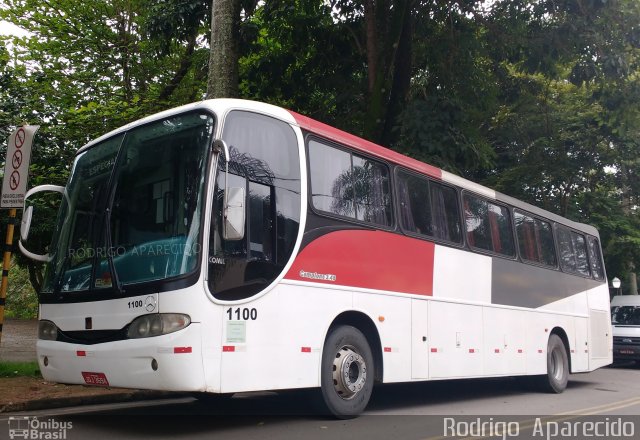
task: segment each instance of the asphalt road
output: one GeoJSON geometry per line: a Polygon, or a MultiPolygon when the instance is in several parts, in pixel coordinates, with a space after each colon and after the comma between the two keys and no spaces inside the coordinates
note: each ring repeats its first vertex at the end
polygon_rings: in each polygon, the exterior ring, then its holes
{"type": "MultiPolygon", "coordinates": [[[[640,367],[627,365],[614,368],[606,368],[587,374],[572,376],[567,390],[559,395],[543,394],[525,390],[513,379],[502,379],[450,381],[411,384],[387,385],[376,388],[367,412],[359,418],[345,421],[336,420],[317,414],[308,393],[300,392],[238,394],[232,398],[203,402],[188,398],[170,401],[141,402],[55,410],[12,416],[38,417],[36,433],[50,433],[38,438],[57,438],[50,435],[57,431],[63,439],[169,439],[178,438],[201,439],[361,439],[421,439],[438,440],[452,438],[599,438],[575,431],[589,422],[597,422],[607,429],[600,438],[615,438],[615,426],[633,429],[633,435],[619,438],[640,438],[640,367]],[[473,422],[484,422],[484,435],[473,435],[473,422]],[[575,432],[554,435],[553,429],[560,429],[567,423],[575,432]],[[513,435],[517,426],[519,437],[513,435]]],[[[9,414],[0,418],[0,439],[9,437],[9,414]]]]}

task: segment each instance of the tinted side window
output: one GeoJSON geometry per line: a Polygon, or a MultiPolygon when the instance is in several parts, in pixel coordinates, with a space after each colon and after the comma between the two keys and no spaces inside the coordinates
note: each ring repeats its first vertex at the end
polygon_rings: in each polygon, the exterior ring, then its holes
{"type": "Polygon", "coordinates": [[[586,276],[590,276],[589,260],[587,256],[587,248],[584,236],[561,226],[557,226],[556,231],[560,256],[561,267],[563,271],[580,274],[586,276]]]}
{"type": "Polygon", "coordinates": [[[428,180],[420,177],[402,172],[398,175],[398,194],[400,206],[400,218],[401,224],[404,230],[415,233],[429,236],[433,236],[433,231],[429,184],[428,180]]]}
{"type": "Polygon", "coordinates": [[[548,266],[556,266],[556,260],[551,223],[517,212],[514,216],[518,240],[520,255],[523,260],[548,266]]]}
{"type": "Polygon", "coordinates": [[[576,267],[575,254],[571,237],[571,233],[568,229],[561,227],[557,227],[556,231],[558,243],[558,248],[560,255],[560,261],[562,270],[566,272],[576,272],[576,267]]]}
{"type": "Polygon", "coordinates": [[[356,155],[352,155],[352,183],[354,190],[354,202],[357,219],[386,226],[392,225],[392,214],[389,175],[387,167],[380,163],[356,155]]]}
{"type": "Polygon", "coordinates": [[[211,226],[209,263],[208,268],[210,290],[216,298],[224,300],[239,300],[256,294],[269,285],[285,267],[293,251],[298,233],[301,208],[301,182],[297,138],[291,126],[274,118],[243,111],[232,111],[226,118],[222,137],[228,143],[230,152],[228,187],[244,188],[246,216],[245,235],[241,240],[225,240],[222,231],[226,163],[224,157],[220,158],[215,188],[214,215],[211,226]]]}
{"type": "Polygon", "coordinates": [[[586,241],[583,236],[572,231],[572,238],[574,242],[574,247],[576,251],[576,259],[577,269],[579,273],[586,276],[590,276],[589,259],[588,261],[586,241]]]}
{"type": "Polygon", "coordinates": [[[600,280],[604,280],[604,268],[602,262],[600,246],[599,242],[596,238],[592,237],[588,237],[588,241],[589,259],[591,263],[591,267],[592,273],[595,279],[600,280]]]}
{"type": "Polygon", "coordinates": [[[312,139],[309,143],[309,154],[311,181],[311,192],[312,204],[316,209],[338,215],[385,226],[390,226],[392,222],[392,214],[389,175],[387,167],[382,164],[321,143],[312,139]]]}
{"type": "Polygon", "coordinates": [[[514,243],[509,212],[507,208],[467,194],[464,197],[465,217],[467,233],[467,239],[471,247],[489,251],[508,256],[514,256],[514,243]]]}
{"type": "Polygon", "coordinates": [[[457,192],[452,188],[444,186],[425,178],[403,172],[398,172],[398,186],[401,222],[403,230],[456,243],[461,243],[462,237],[457,192]]]}
{"type": "Polygon", "coordinates": [[[555,267],[557,263],[556,251],[554,245],[553,231],[550,223],[536,219],[535,221],[536,229],[539,235],[539,242],[541,253],[541,262],[546,265],[555,267]]]}
{"type": "Polygon", "coordinates": [[[433,226],[434,236],[441,239],[457,243],[462,243],[462,229],[460,212],[457,192],[452,188],[431,182],[431,196],[433,216],[433,226]]]}
{"type": "Polygon", "coordinates": [[[355,208],[352,204],[344,203],[343,200],[353,200],[353,187],[348,182],[348,178],[351,168],[351,158],[349,153],[314,141],[309,141],[309,152],[312,204],[316,209],[348,217],[355,218],[355,208]]]}

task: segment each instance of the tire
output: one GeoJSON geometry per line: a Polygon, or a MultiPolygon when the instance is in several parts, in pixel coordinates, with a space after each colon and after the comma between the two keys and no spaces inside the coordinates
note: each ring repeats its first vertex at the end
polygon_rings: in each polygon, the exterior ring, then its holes
{"type": "Polygon", "coordinates": [[[569,376],[569,365],[567,351],[562,339],[557,334],[552,334],[549,339],[547,353],[547,374],[538,377],[538,382],[539,388],[543,391],[556,394],[561,393],[566,389],[569,376]]]}
{"type": "Polygon", "coordinates": [[[337,418],[346,419],[356,417],[365,410],[372,393],[375,374],[373,356],[366,338],[359,330],[352,326],[343,325],[334,328],[329,332],[323,348],[321,370],[321,392],[324,404],[330,413],[337,418]]]}

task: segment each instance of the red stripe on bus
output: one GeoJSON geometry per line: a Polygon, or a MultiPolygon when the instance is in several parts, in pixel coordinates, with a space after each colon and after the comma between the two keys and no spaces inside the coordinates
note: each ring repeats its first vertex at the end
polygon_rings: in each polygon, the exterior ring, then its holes
{"type": "Polygon", "coordinates": [[[384,352],[392,352],[392,348],[390,347],[384,347],[384,352]]]}
{"type": "Polygon", "coordinates": [[[433,292],[434,244],[427,241],[415,239],[384,231],[352,230],[341,230],[324,235],[311,242],[300,252],[286,276],[287,279],[325,284],[355,287],[431,296],[433,292]]]}
{"type": "Polygon", "coordinates": [[[235,352],[235,346],[223,346],[222,349],[223,352],[235,352]]]}
{"type": "Polygon", "coordinates": [[[289,111],[301,128],[360,151],[385,159],[408,168],[438,179],[442,179],[442,170],[431,165],[416,160],[351,134],[322,123],[292,111],[289,111]]]}
{"type": "Polygon", "coordinates": [[[86,351],[80,350],[78,351],[77,352],[77,356],[80,357],[85,357],[86,355],[86,351]]]}
{"type": "Polygon", "coordinates": [[[311,351],[311,347],[301,347],[301,352],[306,353],[310,353],[311,351]]]}
{"type": "Polygon", "coordinates": [[[469,349],[469,353],[475,353],[475,349],[469,349]]]}
{"type": "Polygon", "coordinates": [[[174,347],[174,354],[187,353],[192,353],[192,347],[174,347]]]}
{"type": "Polygon", "coordinates": [[[432,348],[430,349],[431,353],[437,353],[438,349],[436,348],[432,348]]]}

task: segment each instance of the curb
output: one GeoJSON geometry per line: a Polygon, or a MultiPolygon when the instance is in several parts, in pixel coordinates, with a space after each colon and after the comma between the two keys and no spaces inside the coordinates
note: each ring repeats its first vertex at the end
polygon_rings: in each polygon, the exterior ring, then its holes
{"type": "Polygon", "coordinates": [[[26,402],[14,403],[9,403],[0,407],[0,413],[33,411],[78,406],[115,403],[122,402],[140,401],[167,398],[174,398],[183,397],[187,394],[158,391],[144,390],[137,390],[118,393],[97,395],[77,396],[38,399],[26,402]]]}

